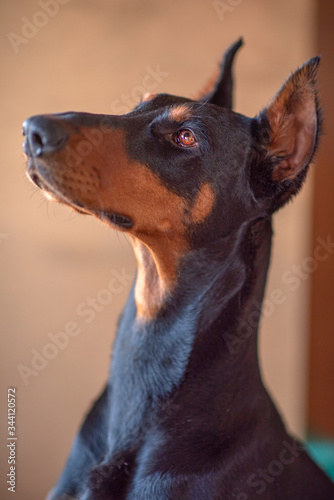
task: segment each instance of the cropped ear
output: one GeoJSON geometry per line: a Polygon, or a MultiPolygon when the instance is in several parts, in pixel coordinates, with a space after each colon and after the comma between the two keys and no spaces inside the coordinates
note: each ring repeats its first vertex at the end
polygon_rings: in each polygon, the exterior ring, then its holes
{"type": "Polygon", "coordinates": [[[269,197],[272,202],[272,209],[275,210],[284,204],[292,196],[298,192],[305,178],[309,165],[313,158],[316,149],[321,126],[321,111],[319,107],[317,77],[320,57],[315,57],[304,64],[295,72],[289,78],[269,104],[253,122],[253,129],[256,140],[256,150],[251,169],[251,184],[256,197],[269,197]]]}
{"type": "Polygon", "coordinates": [[[224,54],[220,69],[219,76],[212,79],[209,82],[203,90],[199,99],[201,101],[217,105],[224,108],[232,109],[233,97],[233,86],[232,69],[234,57],[239,48],[243,45],[243,39],[241,38],[228,48],[224,54]]]}

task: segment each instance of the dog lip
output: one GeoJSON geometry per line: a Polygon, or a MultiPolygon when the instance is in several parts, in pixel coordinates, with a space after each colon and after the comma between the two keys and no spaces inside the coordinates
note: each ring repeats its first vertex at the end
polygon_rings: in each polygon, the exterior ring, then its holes
{"type": "Polygon", "coordinates": [[[32,181],[38,188],[43,189],[42,184],[41,186],[40,180],[37,174],[36,173],[32,173],[30,176],[30,178],[32,181]]]}
{"type": "Polygon", "coordinates": [[[133,222],[129,217],[122,215],[114,213],[103,213],[103,218],[122,228],[130,228],[133,226],[133,222]]]}
{"type": "Polygon", "coordinates": [[[63,193],[58,191],[57,188],[50,183],[48,181],[38,167],[42,167],[39,163],[35,162],[33,158],[29,158],[27,169],[27,176],[36,186],[42,190],[44,194],[48,199],[52,199],[66,205],[70,207],[79,213],[85,215],[94,213],[86,208],[84,204],[77,199],[71,200],[67,195],[63,193]]]}
{"type": "Polygon", "coordinates": [[[35,185],[41,189],[45,189],[44,183],[43,180],[43,176],[39,171],[38,167],[33,159],[29,157],[28,162],[27,169],[27,173],[28,177],[35,185]]]}
{"type": "Polygon", "coordinates": [[[42,185],[40,176],[38,175],[38,171],[34,162],[31,158],[28,158],[27,171],[27,175],[28,177],[38,188],[43,189],[43,185],[42,185]]]}
{"type": "Polygon", "coordinates": [[[110,223],[118,229],[128,229],[132,228],[134,223],[131,218],[126,215],[113,212],[97,211],[91,208],[89,210],[79,199],[71,199],[64,193],[58,191],[58,190],[49,179],[43,163],[36,157],[31,156],[28,154],[29,146],[28,141],[25,141],[24,148],[28,156],[27,174],[30,180],[47,195],[51,196],[54,199],[69,206],[78,212],[78,213],[95,215],[100,218],[110,223]]]}
{"type": "Polygon", "coordinates": [[[29,158],[27,169],[27,175],[29,179],[33,182],[33,184],[43,191],[45,195],[51,197],[55,200],[68,204],[67,200],[63,199],[62,195],[56,191],[54,187],[46,181],[48,180],[44,178],[43,173],[39,170],[38,166],[32,158],[29,158]]]}

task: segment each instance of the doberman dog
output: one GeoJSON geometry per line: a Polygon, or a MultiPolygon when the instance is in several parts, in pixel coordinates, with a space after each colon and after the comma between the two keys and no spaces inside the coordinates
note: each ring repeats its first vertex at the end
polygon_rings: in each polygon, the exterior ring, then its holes
{"type": "Polygon", "coordinates": [[[133,287],[120,320],[114,345],[109,379],[104,390],[88,414],[75,440],[65,468],[49,499],[114,500],[242,500],[262,498],[269,500],[334,500],[334,485],[309,457],[301,444],[289,435],[261,380],[257,350],[257,332],[270,255],[272,232],[271,216],[300,190],[316,149],[321,123],[317,86],[318,57],[311,59],[293,73],[270,103],[253,119],[232,111],[233,59],[242,42],[241,38],[225,52],[218,78],[201,98],[194,100],[165,94],[147,95],[129,114],[114,116],[72,112],[31,117],[23,125],[29,178],[51,198],[68,205],[79,212],[90,214],[130,236],[138,263],[138,269],[133,287]]]}

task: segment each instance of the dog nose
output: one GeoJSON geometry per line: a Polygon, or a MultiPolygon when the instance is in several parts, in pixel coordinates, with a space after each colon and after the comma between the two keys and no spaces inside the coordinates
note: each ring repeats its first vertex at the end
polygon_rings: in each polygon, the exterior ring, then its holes
{"type": "Polygon", "coordinates": [[[62,125],[59,121],[43,115],[37,115],[39,116],[34,116],[26,120],[23,124],[22,133],[26,138],[23,147],[25,153],[29,156],[44,156],[42,155],[53,153],[63,147],[67,140],[67,135],[62,125]]]}

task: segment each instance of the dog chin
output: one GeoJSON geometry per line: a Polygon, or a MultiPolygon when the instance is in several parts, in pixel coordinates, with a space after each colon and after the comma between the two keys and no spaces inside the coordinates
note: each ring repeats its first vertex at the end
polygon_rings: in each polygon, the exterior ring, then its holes
{"type": "Polygon", "coordinates": [[[42,190],[44,195],[48,201],[57,202],[58,202],[71,208],[77,212],[83,215],[93,215],[93,212],[91,212],[87,210],[82,206],[80,202],[71,200],[61,193],[59,193],[56,191],[51,190],[48,188],[42,187],[42,190]]]}

